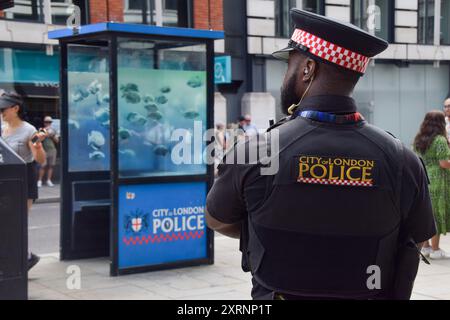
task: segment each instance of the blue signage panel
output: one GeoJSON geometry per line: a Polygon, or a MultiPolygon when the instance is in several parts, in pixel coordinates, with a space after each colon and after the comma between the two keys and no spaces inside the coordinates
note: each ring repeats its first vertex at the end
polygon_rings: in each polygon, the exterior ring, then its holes
{"type": "Polygon", "coordinates": [[[207,258],[207,233],[204,213],[206,201],[207,185],[203,182],[194,182],[190,183],[167,183],[123,186],[119,187],[118,229],[119,253],[118,263],[119,269],[150,266],[154,265],[207,258]]]}
{"type": "Polygon", "coordinates": [[[219,84],[230,83],[232,82],[231,75],[231,57],[229,56],[217,56],[219,57],[215,57],[214,70],[214,74],[215,84],[219,84]]]}

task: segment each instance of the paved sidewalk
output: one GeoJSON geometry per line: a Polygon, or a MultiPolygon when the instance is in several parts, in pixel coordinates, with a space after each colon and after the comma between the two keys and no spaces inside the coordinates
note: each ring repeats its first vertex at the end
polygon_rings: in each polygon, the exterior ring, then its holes
{"type": "Polygon", "coordinates": [[[60,200],[60,185],[55,183],[54,187],[49,187],[45,185],[44,185],[38,190],[39,194],[39,199],[36,200],[36,203],[50,203],[59,202],[60,200]]]}
{"type": "Polygon", "coordinates": [[[29,272],[29,299],[80,299],[84,300],[97,299],[131,299],[142,300],[146,299],[155,300],[167,299],[196,300],[218,299],[229,300],[235,299],[240,300],[251,299],[250,293],[251,289],[249,274],[243,273],[240,268],[240,256],[238,252],[238,240],[229,239],[221,236],[216,236],[215,264],[210,266],[191,267],[187,268],[116,277],[109,277],[109,264],[107,259],[95,259],[65,262],[58,261],[57,255],[50,255],[42,257],[40,263],[29,272]],[[81,290],[69,290],[66,285],[67,277],[66,271],[69,265],[78,265],[81,269],[81,290]]]}
{"type": "MultiPolygon", "coordinates": [[[[206,300],[246,300],[251,299],[250,292],[251,288],[249,275],[242,272],[240,268],[240,256],[238,252],[238,241],[220,236],[216,236],[216,263],[211,266],[204,266],[117,277],[109,277],[109,264],[107,259],[94,259],[78,261],[64,262],[58,261],[57,255],[48,255],[43,257],[41,261],[29,274],[29,299],[35,299],[131,299],[142,300],[146,299],[155,300],[167,299],[206,300]],[[81,269],[81,290],[69,290],[66,285],[67,278],[66,269],[72,265],[78,265],[81,269]]],[[[413,299],[422,300],[450,299],[450,260],[445,261],[433,261],[431,266],[421,263],[419,273],[414,291],[413,299]]],[[[450,237],[444,237],[442,247],[450,251],[450,237]]]]}

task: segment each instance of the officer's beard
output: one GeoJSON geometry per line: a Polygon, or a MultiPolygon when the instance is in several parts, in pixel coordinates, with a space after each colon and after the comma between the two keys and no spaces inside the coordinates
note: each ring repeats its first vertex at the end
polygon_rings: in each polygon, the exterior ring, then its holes
{"type": "Polygon", "coordinates": [[[281,108],[283,113],[287,115],[288,115],[288,109],[294,104],[298,104],[300,100],[300,98],[296,93],[297,81],[296,83],[297,76],[297,72],[295,72],[281,88],[281,108]]]}

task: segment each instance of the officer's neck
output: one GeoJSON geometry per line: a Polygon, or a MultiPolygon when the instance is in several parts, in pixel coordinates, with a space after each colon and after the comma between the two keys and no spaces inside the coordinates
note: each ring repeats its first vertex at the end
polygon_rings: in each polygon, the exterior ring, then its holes
{"type": "Polygon", "coordinates": [[[319,83],[316,85],[312,85],[310,89],[305,96],[306,99],[306,97],[321,96],[331,95],[336,96],[342,96],[351,97],[353,93],[353,88],[335,87],[322,85],[319,83]]]}

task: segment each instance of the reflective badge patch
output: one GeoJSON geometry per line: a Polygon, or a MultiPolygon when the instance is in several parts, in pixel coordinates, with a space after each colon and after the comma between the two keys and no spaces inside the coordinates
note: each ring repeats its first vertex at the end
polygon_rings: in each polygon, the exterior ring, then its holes
{"type": "Polygon", "coordinates": [[[330,185],[339,186],[366,187],[374,187],[376,183],[375,179],[376,167],[376,160],[357,159],[337,157],[300,156],[296,157],[297,175],[297,182],[301,183],[310,184],[330,185]]]}

